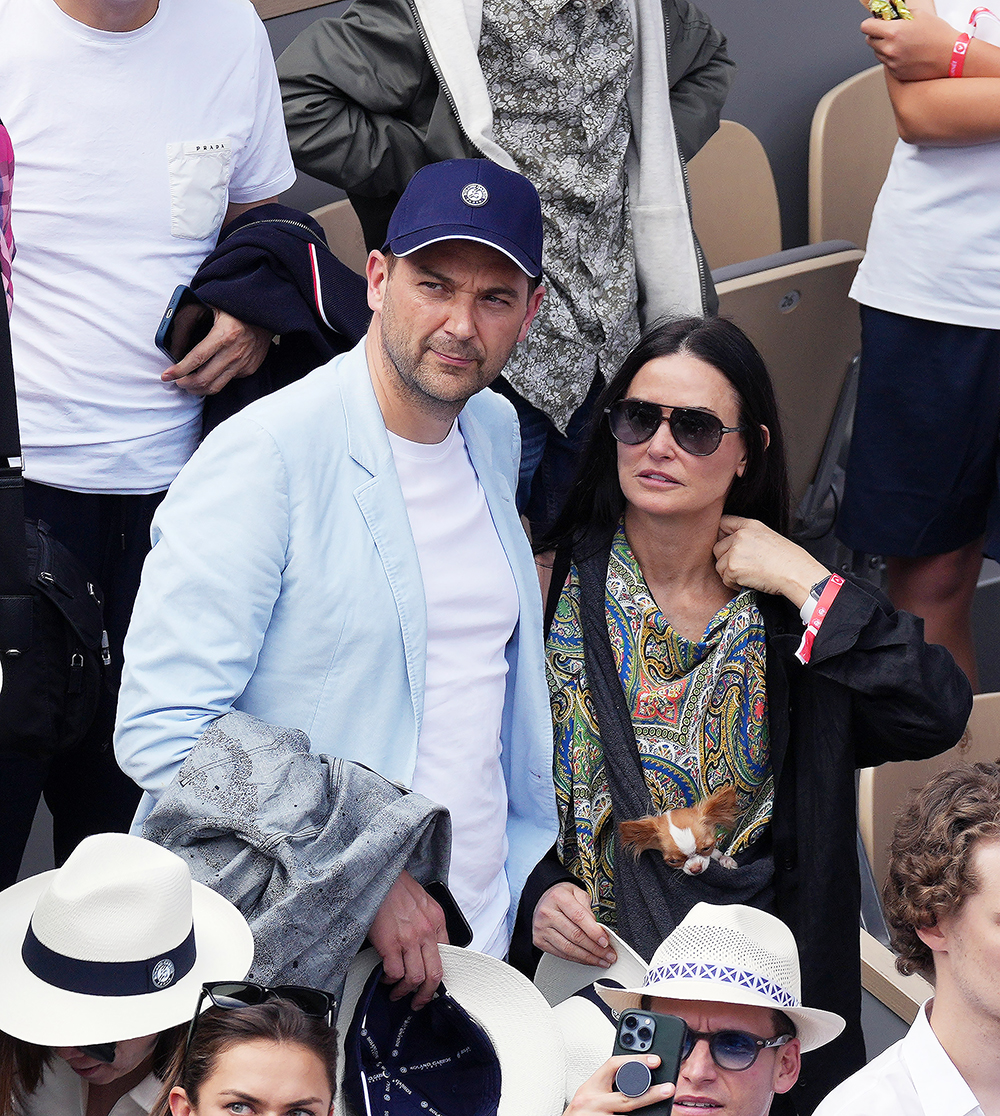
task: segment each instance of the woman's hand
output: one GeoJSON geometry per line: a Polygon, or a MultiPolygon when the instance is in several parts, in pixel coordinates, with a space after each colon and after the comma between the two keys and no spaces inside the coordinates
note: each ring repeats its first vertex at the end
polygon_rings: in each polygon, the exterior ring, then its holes
{"type": "Polygon", "coordinates": [[[861,24],[861,29],[877,58],[896,79],[902,81],[920,81],[947,77],[953,49],[958,33],[951,25],[930,11],[916,9],[913,20],[884,20],[870,17],[861,24]]]}
{"type": "Polygon", "coordinates": [[[607,968],[616,961],[616,954],[611,947],[607,934],[597,921],[592,912],[587,892],[573,883],[564,881],[554,885],[544,892],[535,909],[533,920],[533,943],[535,947],[562,959],[607,968]]]}
{"type": "Polygon", "coordinates": [[[802,548],[758,521],[725,514],[721,520],[718,541],[714,548],[717,572],[727,587],[734,589],[747,588],[774,595],[784,596],[800,609],[805,602],[813,585],[828,576],[831,572],[802,548]]]}
{"type": "MultiPolygon", "coordinates": [[[[591,1116],[627,1113],[644,1108],[656,1102],[666,1100],[673,1096],[676,1086],[672,1083],[651,1086],[646,1092],[635,1098],[628,1097],[614,1089],[614,1078],[619,1067],[626,1062],[641,1059],[619,1055],[608,1060],[586,1081],[579,1087],[563,1116],[591,1116]]],[[[644,1060],[651,1070],[657,1068],[661,1062],[657,1055],[647,1055],[644,1060]]]]}

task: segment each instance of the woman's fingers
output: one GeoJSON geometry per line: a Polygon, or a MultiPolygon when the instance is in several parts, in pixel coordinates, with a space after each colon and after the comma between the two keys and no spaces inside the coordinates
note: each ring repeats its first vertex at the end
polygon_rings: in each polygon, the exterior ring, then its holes
{"type": "Polygon", "coordinates": [[[587,892],[571,883],[564,881],[547,890],[537,904],[533,921],[533,939],[535,946],[568,960],[606,967],[617,960],[607,935],[592,913],[587,892]]]}

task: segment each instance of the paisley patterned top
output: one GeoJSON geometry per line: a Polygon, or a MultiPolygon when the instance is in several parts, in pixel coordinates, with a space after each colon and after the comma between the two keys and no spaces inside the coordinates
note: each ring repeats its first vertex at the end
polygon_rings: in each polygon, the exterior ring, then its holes
{"type": "Polygon", "coordinates": [[[6,299],[7,313],[11,312],[13,295],[11,270],[14,253],[14,243],[11,225],[11,197],[14,166],[14,154],[9,136],[5,128],[0,123],[0,279],[6,299]]]}
{"type": "Polygon", "coordinates": [[[628,0],[484,0],[478,56],[493,108],[493,137],[513,158],[519,171],[536,184],[541,200],[544,235],[543,267],[547,293],[526,340],[517,346],[503,373],[515,389],[563,429],[583,400],[598,370],[608,379],[638,338],[637,289],[625,175],[625,154],[632,131],[625,97],[633,63],[634,35],[628,0]]]}
{"type": "MultiPolygon", "coordinates": [[[[606,599],[609,635],[655,811],[688,806],[721,787],[735,786],[742,815],[735,830],[719,847],[733,855],[748,847],[770,822],[774,785],[770,762],[765,675],[765,629],[752,591],[741,592],[713,617],[700,641],[690,641],[671,628],[650,594],[623,530],[619,527],[609,558],[606,599]]],[[[616,926],[612,883],[614,822],[599,732],[588,690],[581,633],[579,579],[574,566],[560,598],[547,643],[547,670],[555,734],[555,781],[560,814],[559,856],[566,868],[585,884],[598,909],[600,923],[616,926]]]]}

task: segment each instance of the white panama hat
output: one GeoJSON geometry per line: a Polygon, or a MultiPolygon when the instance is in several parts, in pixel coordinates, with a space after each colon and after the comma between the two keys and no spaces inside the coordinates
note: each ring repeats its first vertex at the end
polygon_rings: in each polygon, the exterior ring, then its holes
{"type": "Polygon", "coordinates": [[[801,987],[798,953],[793,933],[775,916],[743,905],[698,903],[655,951],[641,986],[623,990],[597,987],[601,997],[616,1012],[641,1006],[641,996],[750,1005],[780,1010],[794,1022],[803,1053],[817,1048],[837,1037],[845,1028],[845,1020],[835,1013],[801,1006],[801,987]]]}
{"type": "Polygon", "coordinates": [[[0,1029],[19,1039],[47,1047],[92,1045],[154,1034],[191,1019],[204,981],[244,979],[253,959],[253,939],[248,924],[234,905],[207,887],[191,881],[187,864],[177,855],[144,839],[123,834],[100,834],[83,839],[61,868],[31,877],[0,892],[0,1029]]]}
{"type": "MultiPolygon", "coordinates": [[[[523,974],[499,959],[465,948],[440,944],[444,984],[449,995],[477,1022],[492,1043],[501,1071],[501,1090],[497,1116],[561,1116],[564,1110],[565,1057],[561,1033],[543,996],[523,974]]],[[[380,959],[375,949],[365,950],[354,959],[348,972],[337,1016],[338,1084],[334,1107],[334,1116],[349,1116],[343,1083],[346,1037],[366,983],[380,959]]]]}

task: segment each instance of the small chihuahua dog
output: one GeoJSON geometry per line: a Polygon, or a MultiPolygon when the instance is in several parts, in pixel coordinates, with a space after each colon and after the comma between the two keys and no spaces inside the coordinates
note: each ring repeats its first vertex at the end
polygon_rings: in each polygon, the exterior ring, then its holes
{"type": "Polygon", "coordinates": [[[669,810],[662,814],[620,823],[619,832],[623,845],[632,850],[637,857],[644,850],[659,850],[667,864],[689,875],[700,875],[707,867],[711,859],[717,860],[723,868],[732,869],[737,867],[736,860],[716,849],[717,829],[732,830],[739,816],[736,791],[728,786],[717,791],[690,807],[669,810]]]}

